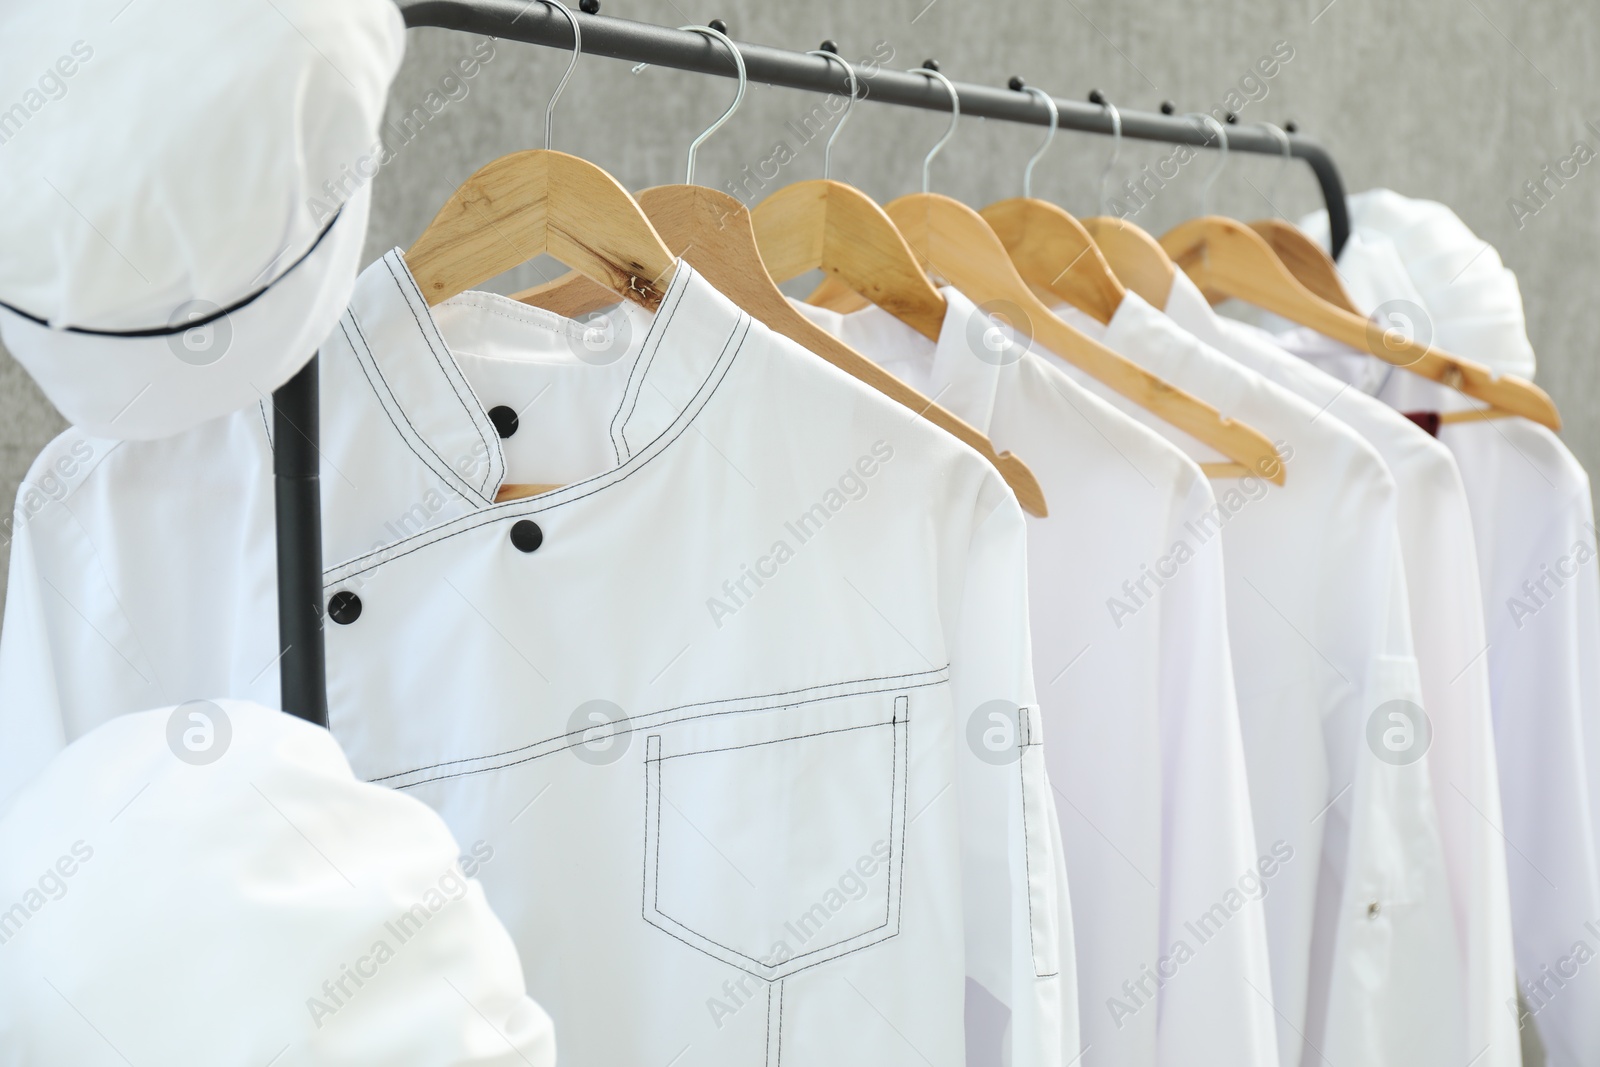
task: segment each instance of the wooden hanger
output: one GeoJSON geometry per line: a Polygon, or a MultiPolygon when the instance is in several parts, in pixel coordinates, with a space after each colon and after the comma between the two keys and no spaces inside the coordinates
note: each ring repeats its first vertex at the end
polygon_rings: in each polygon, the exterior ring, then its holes
{"type": "Polygon", "coordinates": [[[823,178],[789,184],[766,197],[752,212],[755,237],[768,272],[778,284],[817,268],[869,302],[882,308],[930,339],[938,339],[946,313],[946,300],[928,278],[904,240],[877,203],[856,188],[830,179],[832,147],[850,118],[858,91],[855,73],[851,65],[832,52],[819,50],[807,53],[842,64],[849,80],[850,99],[824,146],[823,178]]]}
{"type": "Polygon", "coordinates": [[[1111,216],[1098,216],[1083,220],[1083,226],[1100,250],[1111,269],[1121,282],[1155,308],[1164,309],[1169,298],[1177,267],[1155,239],[1140,227],[1128,220],[1111,216]]]}
{"type": "Polygon", "coordinates": [[[1294,225],[1281,219],[1262,219],[1247,224],[1261,236],[1290,273],[1315,295],[1350,314],[1361,315],[1345,288],[1336,266],[1325,250],[1294,225]]]}
{"type": "Polygon", "coordinates": [[[1001,241],[1021,277],[1038,293],[1045,293],[1080,310],[1102,324],[1109,324],[1126,293],[1084,227],[1065,210],[1032,196],[1031,185],[1032,172],[1056,136],[1059,114],[1053,98],[1041,89],[1025,85],[1020,78],[1012,78],[1011,87],[1044,101],[1050,117],[1047,135],[1024,167],[1022,197],[999,201],[982,210],[981,215],[1001,241]]]}
{"type": "Polygon", "coordinates": [[[980,305],[1010,304],[1021,310],[1039,344],[1110,388],[1229,458],[1230,464],[1202,464],[1213,478],[1256,473],[1282,485],[1285,471],[1271,442],[1254,428],[1222,416],[1216,409],[1165,381],[1062,321],[1038,298],[1014,268],[1003,244],[976,211],[940,194],[920,193],[904,196],[886,205],[886,211],[915,251],[954,286],[980,305]]]}
{"type": "MultiPolygon", "coordinates": [[[[1364,316],[1347,293],[1333,260],[1324,250],[1297,227],[1279,218],[1270,218],[1248,223],[1260,235],[1282,263],[1309,291],[1331,304],[1353,314],[1364,316]]],[[[1289,132],[1273,123],[1263,121],[1260,125],[1278,139],[1283,151],[1278,178],[1273,183],[1273,191],[1292,158],[1292,149],[1289,132]]],[[[1266,195],[1265,199],[1277,211],[1275,195],[1266,195]]]]}
{"type": "Polygon", "coordinates": [[[1042,291],[1080,310],[1102,324],[1108,324],[1127,292],[1084,227],[1071,215],[1055,205],[1028,196],[999,201],[984,208],[980,214],[1002,243],[1019,275],[1036,291],[1042,291]]]}
{"type": "MultiPolygon", "coordinates": [[[[498,158],[473,173],[455,191],[405,255],[406,264],[429,308],[546,253],[589,278],[596,287],[653,311],[659,309],[677,262],[637,203],[612,176],[588,161],[549,149],[553,110],[581,53],[581,30],[570,9],[555,1],[572,26],[575,44],[571,62],[546,107],[545,149],[520,151],[498,158]]],[[[496,502],[533,495],[557,486],[504,484],[496,502]]]]}
{"type": "Polygon", "coordinates": [[[1378,324],[1315,295],[1293,276],[1257,231],[1231,219],[1209,215],[1179,225],[1161,238],[1162,246],[1202,290],[1221,293],[1283,317],[1358,350],[1368,351],[1392,364],[1451,387],[1490,406],[1490,412],[1451,413],[1450,422],[1502,415],[1520,415],[1556,431],[1562,422],[1550,397],[1535,384],[1514,376],[1496,376],[1488,367],[1438,350],[1393,331],[1383,331],[1378,324]]]}
{"type": "MultiPolygon", "coordinates": [[[[756,319],[917,413],[977,450],[996,467],[1028,512],[1041,517],[1049,513],[1041,486],[1022,460],[1009,452],[998,452],[983,434],[818,326],[797,310],[777,287],[762,263],[749,211],[735,198],[705,186],[663,186],[641,192],[637,199],[671,248],[683,249],[683,259],[700,272],[711,285],[756,319]]],[[[582,277],[572,275],[515,295],[516,300],[575,316],[615,303],[615,297],[582,277]]]]}
{"type": "Polygon", "coordinates": [[[932,340],[939,337],[948,305],[880,206],[856,188],[828,178],[795,182],[770,194],[751,211],[754,236],[771,278],[779,284],[817,268],[864,300],[886,310],[932,340]]]}
{"type": "MultiPolygon", "coordinates": [[[[749,212],[735,197],[707,187],[689,184],[652,188],[639,194],[638,201],[670,247],[676,249],[716,289],[758,320],[932,422],[978,451],[996,467],[1028,513],[1043,517],[1049,510],[1036,477],[1019,458],[1009,452],[999,453],[982,433],[807,319],[788,300],[770,277],[760,256],[749,212]]],[[[552,310],[559,308],[578,315],[615,302],[615,297],[586,278],[571,275],[515,295],[514,299],[552,310]]],[[[741,87],[733,107],[741,101],[745,82],[742,57],[725,35],[699,27],[688,27],[717,36],[733,51],[741,71],[741,87]]],[[[732,113],[732,107],[691,146],[690,177],[693,173],[693,150],[732,113]]]]}
{"type": "Polygon", "coordinates": [[[429,306],[437,305],[541,254],[549,254],[588,278],[605,291],[653,310],[659,307],[677,262],[634,199],[609,174],[586,160],[542,148],[512,153],[483,166],[462,183],[407,252],[405,261],[429,306]]]}
{"type": "Polygon", "coordinates": [[[1098,381],[1227,457],[1230,462],[1201,464],[1208,476],[1223,477],[1257,474],[1281,486],[1285,476],[1284,466],[1270,441],[1253,428],[1220,415],[1216,409],[1158,377],[1056,317],[1020,276],[1000,239],[978,212],[948,197],[929,192],[931,162],[952,136],[959,118],[959,99],[953,84],[936,69],[916,71],[941,81],[951,96],[951,126],[923,160],[923,192],[899,197],[884,209],[911,246],[930,267],[980,306],[1011,306],[1042,346],[1098,381]]]}

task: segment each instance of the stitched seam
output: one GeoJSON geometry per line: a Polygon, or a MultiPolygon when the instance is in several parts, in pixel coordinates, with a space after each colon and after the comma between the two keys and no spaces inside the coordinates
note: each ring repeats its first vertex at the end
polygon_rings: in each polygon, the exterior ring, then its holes
{"type": "Polygon", "coordinates": [[[1024,721],[1024,726],[1019,731],[1019,784],[1021,813],[1024,832],[1022,846],[1025,870],[1025,895],[1028,907],[1030,942],[1030,950],[1035,966],[1035,978],[1053,977],[1059,971],[1045,974],[1039,972],[1039,949],[1037,941],[1037,928],[1034,921],[1032,905],[1033,879],[1031,869],[1031,851],[1028,827],[1028,792],[1026,769],[1026,748],[1034,747],[1029,739],[1032,729],[1032,716],[1027,705],[1019,707],[1019,715],[1024,721]]]}
{"type": "MultiPolygon", "coordinates": [[[[381,259],[400,292],[402,299],[438,366],[483,444],[491,461],[485,476],[485,485],[474,489],[477,495],[488,501],[487,481],[494,473],[493,457],[499,452],[498,436],[493,443],[486,438],[479,416],[486,421],[487,416],[475,395],[470,405],[460,391],[464,385],[470,390],[463,376],[459,384],[450,372],[453,368],[458,376],[461,372],[452,355],[448,356],[448,347],[437,333],[437,325],[428,312],[426,327],[418,314],[412,296],[427,309],[426,301],[407,270],[405,280],[396,272],[392,260],[393,252],[381,259]],[[444,355],[439,351],[444,348],[444,355]]],[[[424,444],[437,454],[424,437],[424,444]]],[[[441,456],[441,462],[448,462],[441,456]]]]}
{"type": "MultiPolygon", "coordinates": [[[[649,904],[650,913],[643,915],[646,921],[700,952],[718,958],[702,946],[694,944],[654,919],[660,919],[684,931],[689,937],[720,949],[729,955],[747,961],[764,971],[776,974],[778,981],[789,974],[869,948],[898,935],[898,928],[890,931],[887,909],[893,894],[886,883],[886,917],[883,923],[836,942],[793,956],[776,967],[770,966],[691,927],[662,910],[659,901],[659,873],[661,850],[660,830],[662,777],[661,764],[666,760],[679,756],[741,749],[776,742],[763,742],[724,749],[709,749],[650,759],[648,740],[645,772],[647,797],[646,824],[648,833],[651,772],[649,764],[656,763],[654,795],[657,827],[655,837],[647,841],[656,874],[655,889],[649,904]],[[793,970],[784,970],[789,963],[819,953],[829,954],[793,970]]],[[[896,695],[890,720],[858,726],[798,735],[777,740],[785,741],[872,728],[890,727],[892,748],[890,812],[892,837],[893,805],[898,775],[899,710],[908,698],[896,695]]],[[[903,894],[903,852],[895,854],[893,863],[886,866],[886,879],[896,876],[903,894]]],[[[660,751],[659,736],[652,736],[657,745],[656,752],[660,751]]]]}
{"type": "MultiPolygon", "coordinates": [[[[898,935],[903,905],[904,857],[906,826],[910,780],[909,765],[910,742],[909,737],[909,695],[903,694],[896,699],[895,712],[898,726],[900,710],[905,710],[906,754],[901,758],[896,747],[896,761],[894,774],[898,775],[900,767],[899,760],[903,758],[907,764],[906,783],[900,794],[902,803],[900,847],[896,854],[897,866],[896,899],[894,917],[896,935],[898,935]]],[[[893,813],[891,807],[890,839],[893,840],[893,813]]],[[[895,741],[898,746],[900,732],[897,727],[895,741]]]]}
{"type": "Polygon", "coordinates": [[[452,537],[501,520],[542,513],[581,500],[628,479],[662,454],[682,436],[715,395],[742,350],[749,331],[746,323],[746,332],[735,345],[731,334],[719,360],[720,372],[713,383],[709,378],[699,387],[703,391],[710,385],[702,400],[698,392],[674,423],[681,423],[669,439],[670,427],[644,450],[627,462],[639,461],[634,467],[614,469],[565,487],[561,490],[531,498],[494,505],[394,544],[382,550],[344,562],[324,572],[324,590],[351,578],[452,537]],[[569,495],[563,493],[589,486],[586,492],[569,495]],[[411,546],[401,551],[395,550],[409,542],[411,546]]]}
{"type": "MultiPolygon", "coordinates": [[[[891,719],[882,721],[792,735],[784,737],[717,748],[700,749],[680,752],[660,757],[660,761],[691,756],[737,751],[814,737],[818,737],[867,729],[876,729],[895,725],[895,720],[891,719]]],[[[869,693],[860,695],[875,695],[869,693]]]]}
{"type": "MultiPolygon", "coordinates": [[[[623,449],[631,456],[634,451],[628,437],[628,428],[637,410],[637,403],[649,378],[651,370],[661,347],[659,342],[647,351],[641,351],[641,355],[635,366],[642,368],[637,387],[633,393],[627,417],[623,419],[618,429],[618,435],[623,449]]],[[[674,305],[668,318],[675,316],[682,303],[680,299],[674,305]]],[[[626,393],[624,403],[629,402],[626,393]]],[[[734,329],[738,329],[737,319],[734,329]]],[[[662,330],[664,336],[666,327],[662,330]]]]}
{"type": "MultiPolygon", "coordinates": [[[[410,782],[395,784],[391,788],[408,789],[434,782],[500,770],[556,754],[577,746],[582,741],[570,741],[557,747],[491,766],[478,767],[410,782]]],[[[768,708],[748,709],[744,711],[729,711],[689,717],[656,724],[645,728],[652,729],[663,728],[698,719],[710,718],[716,715],[743,714],[753,711],[769,711],[798,706],[805,701],[792,704],[779,704],[768,708]]],[[[915,686],[897,688],[919,688],[945,684],[944,680],[926,682],[915,686]]],[[[878,690],[847,694],[843,696],[871,695],[876,692],[892,691],[893,687],[878,690]]],[[[403,772],[385,778],[370,780],[375,783],[386,782],[412,772],[403,772]]],[[[552,738],[514,751],[520,751],[546,744],[556,739],[552,738]]],[[[473,757],[455,762],[469,762],[496,757],[473,757]]],[[[815,698],[820,701],[835,698],[815,698]]],[[[422,768],[423,772],[436,768],[422,768]]],[[[564,734],[557,737],[566,737],[571,735],[564,734]]]]}
{"type": "MultiPolygon", "coordinates": [[[[650,334],[641,348],[641,352],[632,369],[617,411],[613,417],[613,446],[632,457],[633,451],[627,439],[627,427],[632,418],[650,370],[660,349],[662,340],[670,323],[683,303],[681,290],[670,310],[665,310],[665,314],[658,314],[657,319],[667,319],[652,345],[650,334]],[[627,416],[617,421],[625,406],[628,410],[627,416]],[[635,384],[635,372],[639,375],[635,384]]],[[[739,324],[736,319],[734,330],[738,330],[739,324]]],[[[651,333],[654,334],[654,320],[651,333]]]]}
{"type": "Polygon", "coordinates": [[[475,497],[479,500],[484,499],[471,484],[460,478],[425,442],[394,395],[376,362],[370,358],[370,348],[353,315],[348,316],[362,342],[359,347],[350,337],[348,328],[341,319],[340,327],[370,388],[384,413],[409,451],[429,470],[444,480],[452,490],[466,500],[475,497]]]}
{"type": "MultiPolygon", "coordinates": [[[[639,374],[639,387],[642,388],[643,376],[640,371],[648,356],[652,356],[659,345],[658,324],[673,316],[681,303],[683,293],[687,288],[689,275],[684,275],[684,287],[676,288],[678,277],[676,271],[691,270],[680,258],[675,269],[674,284],[670,286],[668,296],[672,304],[671,308],[660,307],[653,319],[641,344],[640,354],[629,371],[621,399],[608,427],[617,463],[621,464],[624,460],[620,450],[626,445],[621,436],[621,427],[625,422],[619,423],[623,410],[627,405],[635,387],[635,376],[639,374]]],[[[665,329],[664,325],[659,332],[664,336],[665,329]]]]}
{"type": "MultiPolygon", "coordinates": [[[[724,698],[673,706],[642,716],[663,715],[726,704],[770,701],[825,690],[846,690],[838,693],[821,693],[801,699],[714,711],[699,715],[687,715],[642,727],[648,730],[718,715],[739,714],[773,710],[826,700],[942,684],[949,669],[947,665],[932,671],[870,677],[815,685],[796,689],[744,697],[724,698]],[[851,687],[880,682],[888,683],[877,688],[856,690],[851,687]]],[[[589,728],[572,730],[502,751],[451,760],[394,772],[369,781],[377,782],[465,763],[511,755],[563,738],[582,738],[589,728]]]]}

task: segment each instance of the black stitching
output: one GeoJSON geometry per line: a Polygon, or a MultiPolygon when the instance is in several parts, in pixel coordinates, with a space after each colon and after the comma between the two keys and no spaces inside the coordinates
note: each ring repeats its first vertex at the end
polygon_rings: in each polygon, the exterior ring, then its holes
{"type": "MultiPolygon", "coordinates": [[[[722,698],[673,706],[641,716],[662,715],[725,704],[743,704],[799,695],[826,689],[837,689],[877,682],[889,683],[878,688],[838,694],[810,696],[803,699],[756,706],[732,708],[698,715],[688,715],[643,727],[650,731],[699,718],[774,710],[824,700],[853,696],[862,696],[897,689],[921,688],[945,683],[949,664],[936,670],[853,679],[752,696],[722,698]]],[[[571,730],[499,752],[456,759],[395,772],[368,780],[376,783],[411,774],[519,753],[561,738],[581,738],[590,727],[571,730]]]]}
{"type": "Polygon", "coordinates": [[[620,449],[627,444],[622,438],[621,426],[625,426],[626,420],[619,421],[624,407],[628,405],[630,395],[637,398],[634,388],[635,374],[640,375],[638,388],[642,389],[644,375],[640,373],[648,357],[653,358],[659,339],[652,344],[659,324],[673,316],[682,302],[682,298],[694,273],[680,257],[663,304],[670,300],[672,307],[659,306],[641,344],[640,352],[629,372],[617,409],[614,413],[608,429],[617,463],[625,462],[620,449]],[[679,271],[688,271],[682,277],[683,285],[679,288],[679,271]]]}
{"type": "Polygon", "coordinates": [[[783,1007],[784,987],[783,980],[780,979],[777,984],[778,997],[777,1014],[777,1055],[772,1067],[777,1067],[781,1064],[783,1025],[783,1007]]]}
{"type": "Polygon", "coordinates": [[[451,489],[465,500],[474,497],[481,501],[488,500],[482,493],[456,474],[438,453],[427,445],[424,437],[411,421],[407,412],[393,392],[376,361],[372,359],[370,346],[352,311],[346,316],[362,341],[359,351],[342,319],[340,325],[357,364],[384,413],[409,451],[429,470],[446,481],[451,489]],[[419,444],[426,450],[427,456],[417,449],[419,444]],[[396,412],[404,423],[404,427],[395,418],[396,412]],[[379,377],[376,383],[373,379],[374,373],[379,377]],[[367,353],[367,358],[362,357],[363,350],[367,353]],[[438,467],[430,458],[438,461],[438,467]],[[383,402],[386,395],[389,403],[383,402]]]}
{"type": "Polygon", "coordinates": [[[902,807],[899,878],[897,884],[897,921],[903,918],[903,904],[905,845],[908,828],[907,818],[910,782],[910,736],[909,695],[903,698],[906,702],[906,753],[904,759],[907,769],[906,786],[901,795],[902,807]]]}
{"type": "MultiPolygon", "coordinates": [[[[471,769],[400,784],[391,788],[410,789],[435,782],[496,771],[560,753],[582,742],[570,742],[562,746],[493,766],[471,769]]],[[[778,710],[811,702],[806,701],[793,704],[781,704],[766,708],[757,708],[710,713],[698,716],[691,716],[652,725],[648,729],[663,728],[695,719],[708,719],[716,716],[778,710]]],[[[917,684],[908,688],[919,688],[945,684],[945,678],[917,684]]],[[[888,688],[873,691],[845,694],[840,696],[857,696],[885,692],[888,688]]],[[[452,762],[472,762],[476,760],[495,757],[475,757],[452,762]]],[[[526,748],[545,744],[557,738],[550,738],[526,748]]],[[[837,698],[831,697],[817,697],[818,701],[837,698]]],[[[387,779],[372,779],[375,784],[387,779]]],[[[568,737],[571,733],[555,736],[568,737]]],[[[401,775],[386,776],[393,779],[401,775]]]]}
{"type": "Polygon", "coordinates": [[[745,331],[736,345],[730,335],[712,373],[717,375],[714,382],[708,377],[679,417],[640,453],[628,460],[636,466],[614,469],[540,496],[492,505],[407,539],[395,542],[384,549],[339,564],[324,572],[324,588],[328,589],[361,574],[453,537],[504,519],[536,514],[579,501],[630,478],[662,454],[683,435],[712,399],[740,354],[749,333],[749,321],[742,320],[745,331]],[[572,495],[569,491],[593,485],[587,492],[572,495]],[[413,541],[412,547],[399,552],[394,549],[413,541]],[[678,430],[668,439],[674,424],[678,430]],[[328,579],[329,574],[338,574],[338,578],[328,579]],[[483,521],[467,522],[476,517],[483,521]]]}
{"type": "MultiPolygon", "coordinates": [[[[470,403],[461,395],[460,386],[465,384],[470,391],[470,386],[438,330],[424,297],[407,268],[405,281],[396,272],[392,263],[395,253],[383,257],[382,261],[399,289],[403,302],[409,311],[441,371],[485,447],[489,456],[494,456],[500,448],[498,434],[492,442],[485,436],[483,422],[488,422],[487,415],[475,395],[470,403]],[[409,294],[414,294],[427,313],[427,326],[423,324],[409,294]],[[451,367],[462,377],[459,385],[450,373],[451,367]]],[[[486,488],[477,488],[478,496],[489,498],[486,488]]],[[[494,465],[491,459],[490,470],[486,473],[485,482],[493,472],[494,465]]],[[[441,461],[448,462],[441,456],[441,461]]],[[[429,450],[434,451],[429,444],[429,450]]]]}
{"type": "MultiPolygon", "coordinates": [[[[885,867],[886,914],[884,922],[839,941],[796,954],[773,967],[690,927],[661,909],[659,902],[659,873],[661,853],[662,762],[677,756],[661,756],[660,735],[651,733],[646,742],[645,777],[646,871],[655,870],[654,888],[646,910],[642,899],[642,915],[646,922],[694,950],[733,965],[759,979],[781,983],[789,975],[871,948],[899,935],[898,921],[890,930],[890,905],[892,896],[898,896],[903,907],[904,859],[902,820],[902,848],[893,852],[885,867]],[[776,980],[706,950],[708,944],[739,960],[744,960],[765,972],[782,971],[776,980]],[[791,963],[822,953],[822,958],[785,971],[791,963]],[[651,836],[649,812],[653,803],[656,815],[656,832],[651,836]],[[667,926],[667,922],[703,944],[696,944],[667,926]],[[651,763],[655,764],[653,793],[651,763]],[[651,759],[652,741],[657,755],[651,759]]],[[[900,693],[894,698],[890,720],[863,726],[796,735],[787,740],[887,726],[891,728],[891,761],[890,834],[893,838],[893,802],[900,764],[899,733],[902,722],[909,732],[909,715],[903,719],[898,715],[903,707],[908,711],[908,697],[900,693]]],[[[901,791],[903,821],[909,789],[909,782],[901,791]]],[[[745,745],[722,749],[708,749],[701,752],[719,752],[756,746],[745,745]]]]}
{"type": "MultiPolygon", "coordinates": [[[[856,731],[866,729],[877,729],[887,726],[895,726],[895,719],[817,731],[761,741],[715,748],[692,750],[659,757],[658,762],[691,756],[726,752],[764,746],[802,739],[856,731]]],[[[877,694],[869,692],[851,695],[869,696],[877,694]]]]}

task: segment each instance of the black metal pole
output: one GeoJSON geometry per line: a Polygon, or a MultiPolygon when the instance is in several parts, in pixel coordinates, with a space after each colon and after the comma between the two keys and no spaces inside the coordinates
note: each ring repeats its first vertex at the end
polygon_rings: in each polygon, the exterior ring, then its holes
{"type": "Polygon", "coordinates": [[[306,366],[273,394],[273,455],[275,499],[280,695],[282,710],[326,727],[328,723],[323,617],[319,453],[319,416],[318,359],[314,354],[306,366]]]}
{"type": "MultiPolygon", "coordinates": [[[[581,27],[584,53],[732,78],[737,74],[722,44],[698,33],[600,15],[576,14],[581,27]]],[[[538,0],[415,0],[401,8],[407,25],[445,28],[571,50],[574,36],[565,16],[538,0]]],[[[738,44],[751,81],[823,93],[849,94],[849,80],[839,64],[808,54],[742,42],[738,44]]],[[[1050,122],[1047,107],[1033,96],[1013,90],[956,82],[962,115],[1045,126],[1050,122]]],[[[1343,248],[1349,229],[1343,184],[1331,156],[1317,142],[1291,133],[1288,153],[1311,166],[1329,211],[1334,257],[1343,248]]],[[[926,76],[885,69],[860,84],[862,99],[948,112],[951,103],[942,85],[926,76]]],[[[1217,148],[1215,136],[1206,125],[1177,116],[1129,110],[1120,112],[1123,136],[1140,140],[1217,148]]],[[[1060,128],[1108,135],[1113,132],[1110,116],[1102,107],[1083,101],[1056,99],[1060,128]]],[[[1283,156],[1283,142],[1263,128],[1229,126],[1227,137],[1229,151],[1283,156]]]]}

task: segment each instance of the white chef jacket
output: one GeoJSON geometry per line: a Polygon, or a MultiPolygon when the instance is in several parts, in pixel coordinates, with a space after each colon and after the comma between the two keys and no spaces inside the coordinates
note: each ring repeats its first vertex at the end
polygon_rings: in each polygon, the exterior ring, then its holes
{"type": "MultiPolygon", "coordinates": [[[[1200,342],[1131,292],[1106,327],[1067,307],[1062,314],[1121,354],[1269,436],[1284,458],[1288,478],[1281,488],[1254,476],[1217,483],[1218,515],[1209,528],[1224,546],[1230,635],[1259,850],[1292,850],[1265,901],[1282,1063],[1459,1064],[1468,1058],[1450,904],[1425,755],[1403,767],[1379,760],[1367,739],[1373,720],[1393,699],[1421,704],[1396,528],[1394,480],[1369,444],[1304,401],[1200,342]]],[[[1063,363],[1073,376],[1205,460],[1217,458],[1196,441],[1063,363]]]]}
{"type": "MultiPolygon", "coordinates": [[[[1479,556],[1480,584],[1487,627],[1486,649],[1500,778],[1517,972],[1524,998],[1553,1067],[1593,1063],[1600,1057],[1600,971],[1579,963],[1600,952],[1600,870],[1596,847],[1596,767],[1600,767],[1600,581],[1596,575],[1596,536],[1588,475],[1555,434],[1525,419],[1509,419],[1441,425],[1438,438],[1453,452],[1465,484],[1479,556]]],[[[1279,335],[1287,348],[1403,411],[1437,413],[1475,405],[1459,393],[1302,331],[1279,335]]],[[[1340,261],[1359,300],[1421,300],[1388,242],[1370,235],[1340,261]]]]}
{"type": "MultiPolygon", "coordinates": [[[[681,262],[656,315],[626,305],[605,334],[491,294],[468,293],[429,311],[396,250],[364,271],[348,314],[322,349],[322,469],[330,724],[359,777],[408,791],[438,810],[459,840],[489,842],[497,856],[480,878],[521,953],[531,992],[555,1020],[565,1064],[961,1064],[968,978],[1010,1012],[1008,1063],[1054,1065],[1076,1033],[1074,1001],[1063,998],[1065,876],[1028,656],[1025,521],[1004,481],[974,452],[753,321],[681,262]],[[505,481],[565,487],[496,505],[505,481]],[[976,742],[998,720],[1008,730],[997,750],[976,742]]],[[[155,694],[276,696],[272,484],[265,419],[259,410],[214,421],[178,438],[115,445],[66,433],[40,456],[20,497],[59,490],[17,523],[0,672],[7,792],[62,742],[112,714],[158,703],[155,694]]]]}
{"type": "Polygon", "coordinates": [[[808,316],[987,434],[995,444],[1024,458],[1040,481],[1052,515],[1028,520],[1030,595],[1036,686],[1050,733],[1045,750],[1063,833],[1072,898],[1084,1065],[1277,1064],[1262,894],[1271,886],[1259,871],[1226,627],[1221,543],[1195,543],[1186,530],[1215,507],[1208,481],[1180,450],[1078,385],[1041,356],[1005,342],[965,295],[946,287],[947,311],[937,344],[875,306],[847,316],[799,304],[808,316]],[[1227,922],[1199,937],[1185,927],[1223,900],[1227,922]]]}
{"type": "Polygon", "coordinates": [[[1478,590],[1478,563],[1465,487],[1449,450],[1396,410],[1284,351],[1264,330],[1217,314],[1186,275],[1178,271],[1165,310],[1174,322],[1207,344],[1313,404],[1320,411],[1358,432],[1378,451],[1398,485],[1397,517],[1424,708],[1432,726],[1428,758],[1448,873],[1464,980],[1469,1055],[1482,1067],[1519,1067],[1520,1049],[1515,1016],[1504,1008],[1515,996],[1510,909],[1487,666],[1481,653],[1486,643],[1482,605],[1478,590]]]}

